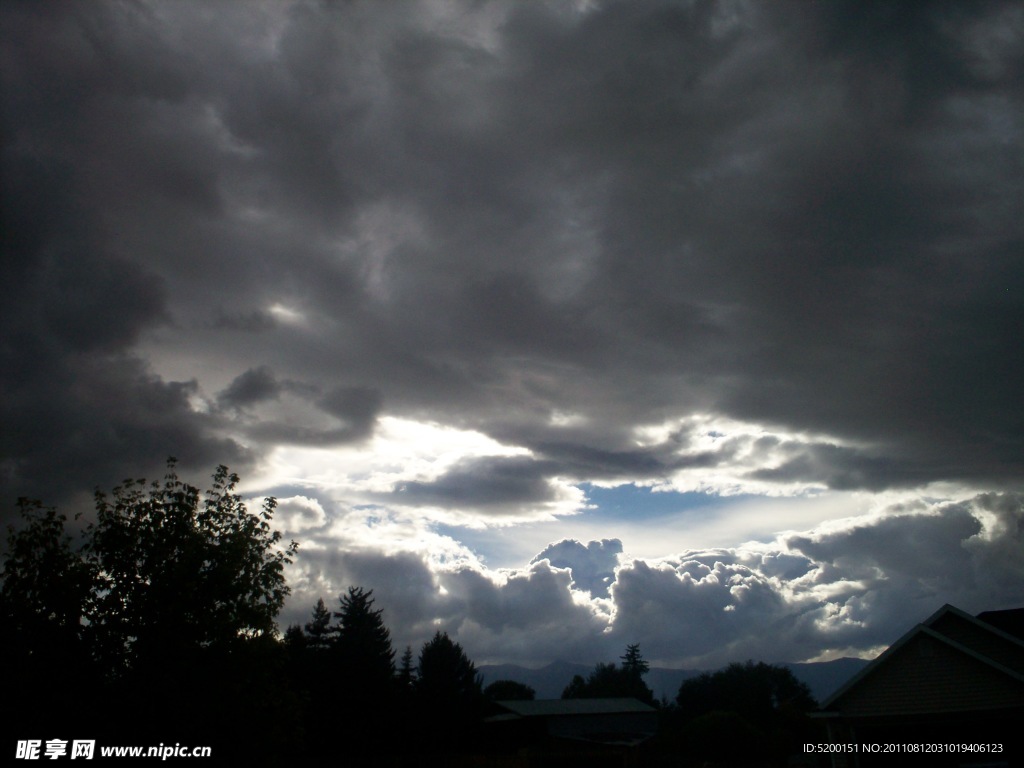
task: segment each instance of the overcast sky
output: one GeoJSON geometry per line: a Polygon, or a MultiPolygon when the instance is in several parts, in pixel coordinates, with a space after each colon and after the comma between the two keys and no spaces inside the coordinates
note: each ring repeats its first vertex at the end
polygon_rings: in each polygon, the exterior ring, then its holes
{"type": "Polygon", "coordinates": [[[158,477],[168,454],[197,485],[221,462],[242,474],[246,494],[279,497],[278,525],[301,545],[283,624],[306,621],[318,596],[332,602],[350,584],[372,588],[399,648],[446,629],[477,662],[613,661],[633,641],[653,664],[712,667],[731,660],[794,661],[873,653],[948,601],[970,612],[1019,605],[1024,593],[1024,8],[1018,3],[743,2],[7,2],[0,4],[3,145],[0,379],[0,480],[6,517],[20,494],[69,507],[126,477],[158,477]]]}

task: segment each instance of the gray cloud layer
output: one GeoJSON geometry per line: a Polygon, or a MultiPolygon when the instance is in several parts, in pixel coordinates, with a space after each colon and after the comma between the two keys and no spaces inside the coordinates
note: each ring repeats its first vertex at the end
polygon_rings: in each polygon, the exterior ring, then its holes
{"type": "MultiPolygon", "coordinates": [[[[188,352],[194,377],[235,406],[257,396],[259,371],[276,370],[315,388],[372,391],[390,413],[425,413],[509,436],[567,466],[623,461],[629,426],[696,409],[854,440],[862,450],[814,447],[758,474],[761,479],[799,479],[839,488],[875,489],[952,478],[999,486],[1020,480],[1022,445],[1021,173],[1022,17],[1014,3],[879,5],[848,4],[598,3],[584,13],[560,4],[474,4],[450,16],[432,6],[323,5],[302,2],[246,8],[100,3],[56,7],[4,4],[4,478],[11,490],[104,481],[130,457],[146,466],[169,451],[196,465],[213,457],[245,461],[217,418],[186,407],[185,385],[164,381],[148,367],[188,352]],[[548,417],[568,409],[591,419],[569,436],[551,433],[548,417]]],[[[368,431],[378,404],[363,401],[350,427],[325,435],[269,426],[251,432],[253,451],[276,440],[346,440],[368,431]]]]}

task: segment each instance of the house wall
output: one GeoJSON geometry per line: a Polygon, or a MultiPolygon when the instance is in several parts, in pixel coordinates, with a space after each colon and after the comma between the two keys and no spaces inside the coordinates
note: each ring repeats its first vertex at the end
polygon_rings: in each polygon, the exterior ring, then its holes
{"type": "Polygon", "coordinates": [[[847,717],[919,714],[1018,707],[1024,705],[1024,683],[1015,680],[925,634],[920,634],[898,650],[882,665],[833,703],[833,707],[847,717]]]}
{"type": "Polygon", "coordinates": [[[645,734],[652,735],[657,731],[658,725],[657,712],[649,713],[621,713],[597,715],[581,715],[554,717],[548,719],[548,731],[552,736],[572,738],[583,738],[603,735],[626,734],[645,734]]]}

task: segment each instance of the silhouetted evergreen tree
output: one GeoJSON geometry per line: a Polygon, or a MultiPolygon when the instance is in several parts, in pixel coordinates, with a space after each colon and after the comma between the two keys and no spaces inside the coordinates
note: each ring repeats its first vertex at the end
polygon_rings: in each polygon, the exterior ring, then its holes
{"type": "Polygon", "coordinates": [[[482,680],[473,663],[466,655],[460,644],[453,642],[446,632],[439,631],[422,649],[417,670],[417,689],[424,698],[440,703],[477,703],[482,693],[482,680]]]}
{"type": "Polygon", "coordinates": [[[339,620],[334,629],[336,633],[335,645],[344,661],[347,670],[358,678],[360,682],[377,686],[387,686],[394,674],[394,651],[391,644],[390,633],[383,621],[381,609],[373,610],[372,589],[367,591],[360,587],[350,587],[347,593],[339,596],[341,609],[333,615],[339,620]]]}
{"type": "Polygon", "coordinates": [[[623,670],[633,674],[640,678],[649,671],[649,664],[643,659],[639,649],[639,644],[627,645],[626,653],[621,657],[623,670]]]}
{"type": "Polygon", "coordinates": [[[307,639],[301,626],[297,624],[293,624],[288,626],[284,634],[283,641],[286,648],[293,657],[302,653],[306,650],[307,644],[307,639]]]}
{"type": "Polygon", "coordinates": [[[437,632],[433,638],[423,646],[419,658],[415,688],[418,710],[424,730],[421,735],[422,742],[429,751],[455,750],[472,744],[483,706],[482,679],[460,645],[452,641],[447,633],[437,632]]]}
{"type": "Polygon", "coordinates": [[[336,742],[334,730],[338,722],[345,722],[361,739],[346,743],[346,754],[366,758],[387,748],[385,744],[389,725],[389,710],[395,702],[394,655],[389,632],[383,621],[383,610],[374,609],[373,591],[354,586],[339,596],[340,609],[333,614],[338,619],[329,650],[324,654],[328,701],[322,706],[319,715],[329,720],[321,736],[336,742]]]}
{"type": "Polygon", "coordinates": [[[402,656],[397,675],[397,681],[400,692],[408,692],[412,690],[414,686],[416,678],[416,671],[413,665],[413,654],[411,646],[407,646],[402,656]]]}
{"type": "Polygon", "coordinates": [[[305,624],[305,631],[306,647],[311,650],[316,651],[328,650],[334,632],[330,625],[331,615],[322,598],[319,598],[313,610],[311,621],[305,624]]]}

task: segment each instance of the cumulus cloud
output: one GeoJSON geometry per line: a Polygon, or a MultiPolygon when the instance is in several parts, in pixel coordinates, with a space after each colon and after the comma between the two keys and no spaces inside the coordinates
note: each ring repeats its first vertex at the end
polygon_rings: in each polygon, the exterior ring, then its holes
{"type": "Polygon", "coordinates": [[[572,578],[572,584],[575,589],[588,592],[594,597],[609,597],[609,586],[615,578],[614,572],[619,564],[619,555],[623,552],[622,542],[617,539],[607,539],[599,541],[590,541],[585,545],[579,541],[566,539],[548,546],[533,559],[533,564],[545,559],[555,568],[568,568],[572,578]]]}
{"type": "Polygon", "coordinates": [[[350,585],[357,584],[372,589],[397,646],[419,646],[440,629],[448,632],[481,659],[527,663],[568,655],[588,659],[599,658],[602,629],[607,619],[600,607],[574,598],[567,569],[552,568],[546,561],[513,571],[490,571],[451,541],[448,548],[455,557],[438,558],[437,541],[420,542],[421,550],[407,549],[387,553],[371,545],[353,546],[351,542],[333,540],[331,546],[301,553],[289,579],[295,590],[284,620],[299,624],[321,595],[330,603],[350,585]]]}
{"type": "Polygon", "coordinates": [[[315,529],[323,527],[328,517],[318,500],[302,496],[277,499],[277,505],[274,515],[274,525],[289,535],[295,535],[310,529],[315,529]]]}
{"type": "Polygon", "coordinates": [[[947,601],[972,612],[1014,604],[1024,568],[1020,553],[1024,528],[1024,497],[1018,494],[979,495],[962,503],[895,505],[867,514],[784,536],[768,545],[689,551],[661,559],[623,559],[621,541],[560,541],[545,548],[525,567],[492,571],[463,548],[454,557],[437,558],[438,541],[408,539],[406,549],[389,553],[375,547],[369,537],[353,548],[351,538],[300,556],[302,597],[311,607],[318,594],[338,592],[348,583],[371,587],[389,614],[401,643],[416,645],[443,627],[482,661],[538,664],[565,657],[592,662],[615,659],[627,644],[639,642],[646,657],[659,664],[707,669],[745,658],[794,661],[874,653],[947,601]]]}

